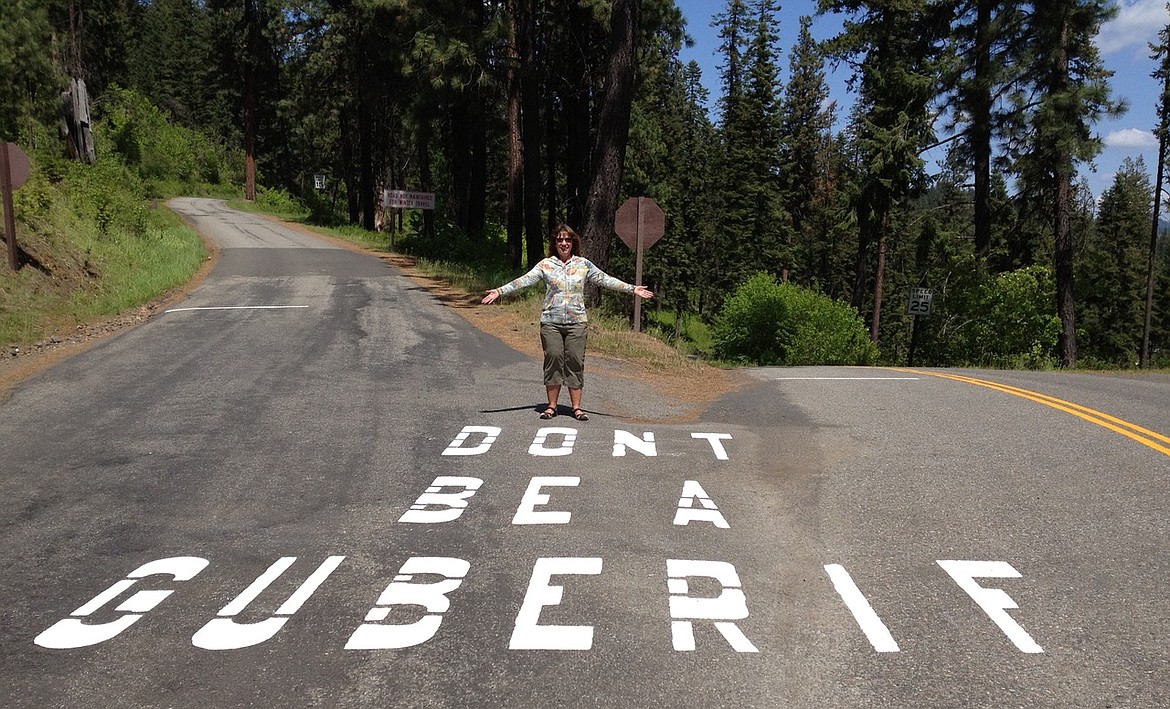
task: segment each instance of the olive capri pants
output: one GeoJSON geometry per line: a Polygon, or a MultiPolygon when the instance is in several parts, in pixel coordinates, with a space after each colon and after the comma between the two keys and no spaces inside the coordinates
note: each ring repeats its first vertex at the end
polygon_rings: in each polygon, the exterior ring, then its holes
{"type": "Polygon", "coordinates": [[[573,389],[583,388],[585,351],[587,335],[587,323],[558,324],[550,323],[541,323],[540,328],[541,341],[544,354],[544,382],[546,386],[559,386],[563,384],[573,389]]]}

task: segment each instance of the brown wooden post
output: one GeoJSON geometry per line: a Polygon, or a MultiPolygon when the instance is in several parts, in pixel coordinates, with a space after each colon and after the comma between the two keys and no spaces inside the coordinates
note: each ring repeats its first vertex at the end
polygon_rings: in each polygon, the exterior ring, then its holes
{"type": "Polygon", "coordinates": [[[9,143],[3,142],[0,146],[0,190],[2,194],[4,217],[9,267],[15,272],[18,268],[17,253],[15,235],[15,222],[13,209],[12,186],[12,177],[10,169],[9,143]]]}

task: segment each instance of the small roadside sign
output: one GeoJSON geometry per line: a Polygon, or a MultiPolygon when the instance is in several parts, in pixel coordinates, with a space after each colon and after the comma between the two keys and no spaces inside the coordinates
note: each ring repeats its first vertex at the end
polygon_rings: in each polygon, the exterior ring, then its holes
{"type": "MultiPolygon", "coordinates": [[[[635,280],[636,287],[642,285],[643,252],[659,240],[664,234],[665,216],[663,211],[654,200],[648,197],[630,197],[615,212],[614,231],[628,247],[635,250],[636,257],[635,280]]],[[[640,298],[634,297],[633,332],[640,332],[641,306],[640,298]]]]}
{"type": "Polygon", "coordinates": [[[326,178],[325,174],[318,173],[314,175],[314,188],[317,190],[321,190],[325,188],[326,178]]]}
{"type": "Polygon", "coordinates": [[[927,316],[930,314],[933,292],[930,288],[910,288],[907,312],[912,315],[919,316],[927,316]]]}
{"type": "Polygon", "coordinates": [[[383,206],[392,208],[415,209],[434,210],[435,196],[434,192],[423,192],[403,190],[394,190],[386,189],[384,193],[383,206]]]}

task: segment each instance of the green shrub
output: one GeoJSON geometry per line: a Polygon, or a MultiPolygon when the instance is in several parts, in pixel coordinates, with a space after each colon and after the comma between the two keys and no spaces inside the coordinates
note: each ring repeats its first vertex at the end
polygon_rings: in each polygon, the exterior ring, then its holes
{"type": "Polygon", "coordinates": [[[166,114],[135,91],[112,87],[103,96],[99,118],[94,129],[99,158],[104,154],[115,156],[133,170],[141,180],[151,185],[151,192],[192,193],[197,185],[217,185],[242,182],[243,157],[240,151],[229,150],[201,133],[170,122],[166,114]]]}
{"type": "Polygon", "coordinates": [[[1059,318],[1054,312],[1055,288],[1051,266],[1036,265],[1000,274],[981,283],[955,311],[963,316],[948,344],[950,362],[970,366],[1033,369],[1045,369],[1055,366],[1057,345],[1061,326],[1059,318]]]}
{"type": "Polygon", "coordinates": [[[877,358],[877,350],[869,340],[864,324],[855,310],[820,293],[789,283],[777,283],[770,274],[758,273],[738,288],[733,296],[726,301],[714,325],[713,334],[715,355],[724,360],[763,365],[815,365],[819,364],[850,365],[871,364],[877,358]]]}
{"type": "Polygon", "coordinates": [[[305,213],[305,207],[287,191],[281,188],[269,189],[271,188],[257,187],[256,204],[267,210],[285,216],[299,216],[305,213]]]}
{"type": "Polygon", "coordinates": [[[738,288],[733,296],[725,301],[714,328],[715,353],[720,359],[763,365],[782,364],[785,357],[787,308],[779,286],[771,275],[761,273],[754,276],[738,288]]]}

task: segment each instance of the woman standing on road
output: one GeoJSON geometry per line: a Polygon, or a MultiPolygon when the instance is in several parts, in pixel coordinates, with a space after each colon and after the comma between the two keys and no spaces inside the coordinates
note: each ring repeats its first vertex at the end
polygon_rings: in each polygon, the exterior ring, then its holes
{"type": "Polygon", "coordinates": [[[573,418],[585,422],[589,418],[581,406],[587,333],[587,317],[584,301],[586,282],[646,299],[653,297],[653,293],[643,286],[634,286],[608,275],[588,260],[580,256],[580,238],[569,226],[562,224],[555,229],[550,238],[549,255],[526,274],[499,288],[488,290],[481,303],[489,304],[501,297],[544,280],[546,288],[540,323],[541,342],[544,353],[544,376],[548,405],[540,415],[540,419],[550,419],[557,415],[557,404],[562,384],[568,386],[573,418]]]}

